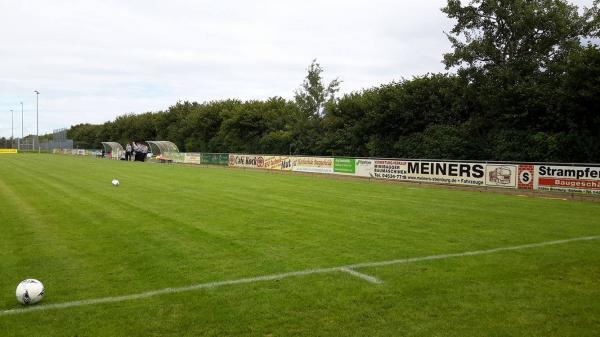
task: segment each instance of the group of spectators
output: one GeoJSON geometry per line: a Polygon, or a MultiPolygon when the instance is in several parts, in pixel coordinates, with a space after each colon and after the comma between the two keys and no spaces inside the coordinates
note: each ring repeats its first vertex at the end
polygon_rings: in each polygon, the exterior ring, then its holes
{"type": "MultiPolygon", "coordinates": [[[[130,142],[126,144],[124,156],[123,154],[118,154],[121,156],[117,159],[128,161],[140,161],[144,162],[148,156],[149,152],[149,147],[143,143],[130,142]]],[[[97,154],[103,158],[104,158],[107,153],[106,153],[104,146],[103,147],[100,154],[97,154]]],[[[116,153],[108,153],[111,158],[115,158],[116,153]]]]}
{"type": "Polygon", "coordinates": [[[149,151],[148,150],[148,146],[142,143],[130,142],[132,143],[127,143],[125,150],[125,156],[124,160],[129,161],[133,160],[136,161],[145,161],[146,158],[149,151]]]}

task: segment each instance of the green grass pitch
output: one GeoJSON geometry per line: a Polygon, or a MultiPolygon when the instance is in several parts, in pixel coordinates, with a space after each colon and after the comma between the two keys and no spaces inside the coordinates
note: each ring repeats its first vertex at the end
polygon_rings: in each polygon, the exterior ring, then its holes
{"type": "MultiPolygon", "coordinates": [[[[313,269],[433,255],[457,253],[565,239],[600,235],[600,204],[452,190],[354,180],[329,179],[321,176],[277,174],[251,170],[134,163],[53,155],[22,154],[0,156],[0,312],[22,308],[13,295],[17,284],[24,278],[37,278],[46,285],[46,296],[39,306],[142,293],[149,291],[313,269]],[[117,189],[109,183],[116,177],[122,184],[117,189]]],[[[344,272],[320,273],[159,295],[141,299],[5,314],[0,314],[0,336],[597,336],[600,329],[600,240],[589,240],[518,250],[356,269],[381,281],[380,285],[344,272]]]]}

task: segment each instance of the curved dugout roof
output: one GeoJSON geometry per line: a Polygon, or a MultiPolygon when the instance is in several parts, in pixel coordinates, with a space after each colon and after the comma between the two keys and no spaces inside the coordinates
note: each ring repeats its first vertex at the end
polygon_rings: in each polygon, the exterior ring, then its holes
{"type": "Polygon", "coordinates": [[[109,154],[110,157],[114,159],[118,159],[124,155],[125,154],[125,150],[123,149],[122,145],[116,142],[101,142],[102,145],[104,149],[105,153],[109,154]]]}
{"type": "Polygon", "coordinates": [[[146,142],[150,147],[152,153],[157,156],[167,156],[174,153],[179,153],[179,150],[177,146],[173,143],[169,141],[146,141],[146,142]]]}
{"type": "Polygon", "coordinates": [[[120,151],[120,152],[124,152],[122,145],[116,142],[101,142],[103,146],[106,153],[110,153],[120,151]]]}

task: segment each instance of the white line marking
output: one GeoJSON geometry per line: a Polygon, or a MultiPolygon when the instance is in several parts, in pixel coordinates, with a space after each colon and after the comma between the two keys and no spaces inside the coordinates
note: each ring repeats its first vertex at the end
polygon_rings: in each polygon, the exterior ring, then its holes
{"type": "Polygon", "coordinates": [[[0,316],[14,315],[31,312],[55,309],[61,309],[82,306],[142,299],[167,294],[186,292],[202,289],[214,288],[223,286],[243,284],[284,279],[288,277],[337,272],[341,271],[353,274],[354,275],[358,274],[370,277],[370,276],[351,270],[360,268],[385,266],[397,264],[405,264],[423,261],[446,259],[450,258],[490,254],[505,251],[513,251],[553,245],[557,245],[571,242],[595,240],[600,239],[600,235],[575,238],[522,245],[516,246],[495,248],[491,249],[449,254],[436,255],[376,262],[370,262],[336,267],[313,269],[269,275],[255,277],[205,283],[183,287],[173,288],[169,288],[128,295],[109,297],[51,304],[45,304],[23,308],[5,310],[0,312],[0,316]]]}
{"type": "Polygon", "coordinates": [[[354,269],[360,268],[385,266],[389,265],[413,263],[423,261],[445,259],[449,258],[471,256],[489,254],[505,251],[520,250],[539,247],[562,244],[571,242],[595,240],[600,239],[600,236],[589,236],[587,237],[583,237],[568,239],[551,241],[507,247],[502,247],[484,250],[471,251],[467,252],[446,254],[437,255],[402,259],[386,261],[361,263],[352,265],[344,266],[343,267],[354,269]]]}
{"type": "Polygon", "coordinates": [[[356,271],[345,267],[341,267],[340,270],[347,273],[362,279],[368,282],[376,284],[380,284],[384,282],[372,276],[362,273],[356,271]]]}
{"type": "Polygon", "coordinates": [[[224,286],[259,282],[264,281],[278,280],[294,276],[300,276],[312,274],[336,272],[341,269],[338,267],[330,268],[314,269],[292,272],[232,280],[204,283],[184,287],[172,288],[168,288],[135,294],[119,296],[76,301],[53,304],[41,305],[24,308],[6,310],[0,312],[0,316],[23,313],[33,311],[68,308],[73,307],[106,303],[110,303],[147,298],[165,294],[169,294],[192,291],[200,289],[206,289],[224,286]]]}

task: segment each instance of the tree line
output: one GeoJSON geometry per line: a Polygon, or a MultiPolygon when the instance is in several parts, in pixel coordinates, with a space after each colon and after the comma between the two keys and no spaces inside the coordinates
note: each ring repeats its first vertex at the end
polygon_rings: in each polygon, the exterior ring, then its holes
{"type": "Polygon", "coordinates": [[[341,81],[323,82],[321,65],[315,59],[309,66],[306,77],[292,100],[278,97],[261,100],[242,101],[234,99],[206,102],[178,102],[164,111],[124,115],[101,125],[79,124],[70,128],[69,135],[79,147],[98,148],[101,141],[118,141],[169,140],[177,144],[182,152],[226,152],[412,158],[575,162],[600,162],[600,50],[597,45],[600,24],[597,0],[591,8],[580,9],[562,0],[474,0],[465,5],[459,0],[449,0],[442,11],[457,22],[447,35],[453,49],[441,57],[448,71],[405,79],[337,97],[341,81]]]}

